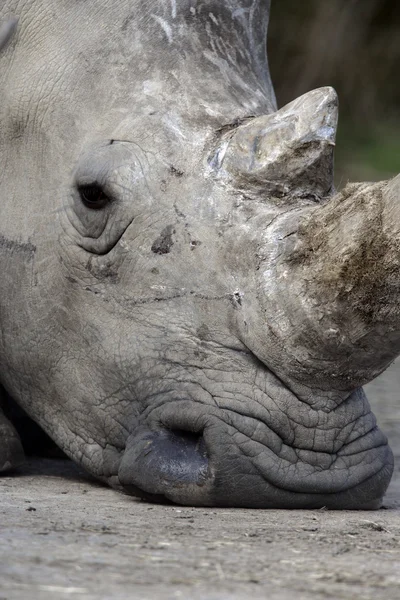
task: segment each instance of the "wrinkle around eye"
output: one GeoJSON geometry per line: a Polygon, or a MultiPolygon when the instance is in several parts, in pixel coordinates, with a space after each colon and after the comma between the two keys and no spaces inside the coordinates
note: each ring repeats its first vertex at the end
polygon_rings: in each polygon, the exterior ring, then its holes
{"type": "Polygon", "coordinates": [[[100,238],[96,238],[88,237],[82,239],[87,241],[87,243],[78,242],[78,246],[90,254],[100,256],[104,256],[111,252],[115,248],[122,238],[129,227],[132,223],[134,219],[133,217],[126,225],[118,235],[112,237],[109,244],[105,244],[100,238]]]}
{"type": "Polygon", "coordinates": [[[107,215],[105,211],[92,211],[82,206],[82,211],[87,211],[91,216],[87,215],[88,219],[90,218],[92,222],[92,226],[94,231],[92,236],[89,232],[88,228],[83,221],[79,213],[75,208],[74,202],[66,207],[65,213],[69,223],[76,232],[84,239],[99,239],[103,234],[107,226],[109,219],[109,215],[107,215]]]}

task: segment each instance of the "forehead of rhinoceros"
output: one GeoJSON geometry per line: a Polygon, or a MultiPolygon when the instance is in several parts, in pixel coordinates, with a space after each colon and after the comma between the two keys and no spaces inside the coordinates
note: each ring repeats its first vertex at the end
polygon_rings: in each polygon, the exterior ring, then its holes
{"type": "Polygon", "coordinates": [[[140,101],[145,105],[144,112],[163,110],[179,112],[186,120],[225,122],[233,118],[274,111],[272,88],[265,58],[265,42],[270,0],[124,0],[117,2],[98,0],[59,0],[49,3],[42,0],[28,1],[24,4],[11,0],[0,13],[2,17],[12,13],[19,17],[19,31],[8,52],[13,52],[15,57],[12,76],[18,80],[17,91],[28,84],[33,92],[33,101],[40,102],[62,81],[62,93],[78,97],[77,104],[82,107],[88,94],[94,106],[105,104],[111,108],[117,101],[140,111],[140,101]]]}

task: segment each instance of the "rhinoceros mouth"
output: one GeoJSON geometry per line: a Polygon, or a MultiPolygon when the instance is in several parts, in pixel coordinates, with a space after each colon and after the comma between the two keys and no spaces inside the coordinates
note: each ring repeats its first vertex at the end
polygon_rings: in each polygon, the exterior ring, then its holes
{"type": "Polygon", "coordinates": [[[314,432],[309,429],[308,440],[304,440],[304,448],[280,434],[260,418],[229,409],[199,403],[192,400],[182,400],[159,405],[131,432],[118,471],[119,482],[126,492],[153,502],[172,503],[197,506],[211,506],[267,508],[377,508],[390,480],[393,464],[392,456],[385,437],[375,426],[358,437],[349,436],[349,442],[335,451],[321,448],[314,432]],[[315,450],[307,449],[312,437],[315,441],[315,450]]]}

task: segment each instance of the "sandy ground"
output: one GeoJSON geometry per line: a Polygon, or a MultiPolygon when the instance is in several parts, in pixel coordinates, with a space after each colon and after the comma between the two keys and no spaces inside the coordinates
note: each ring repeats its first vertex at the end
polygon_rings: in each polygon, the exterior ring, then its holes
{"type": "Polygon", "coordinates": [[[255,600],[267,598],[271,600],[372,599],[397,600],[400,596],[400,364],[368,387],[369,396],[382,427],[389,437],[397,459],[394,477],[381,510],[373,512],[219,510],[149,505],[100,486],[68,461],[32,460],[17,476],[0,478],[0,600],[55,600],[74,597],[84,600],[113,599],[155,600],[160,599],[255,600]]]}

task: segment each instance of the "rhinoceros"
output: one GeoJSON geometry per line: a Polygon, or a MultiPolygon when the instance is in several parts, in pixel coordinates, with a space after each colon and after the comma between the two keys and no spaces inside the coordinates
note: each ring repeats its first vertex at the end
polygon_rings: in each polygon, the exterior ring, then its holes
{"type": "MultiPolygon", "coordinates": [[[[3,0],[0,10],[0,207],[0,381],[6,391],[70,458],[113,487],[150,500],[204,506],[364,509],[377,508],[389,483],[394,463],[386,438],[378,428],[362,387],[384,370],[400,351],[400,177],[385,182],[352,184],[336,193],[333,183],[333,154],[338,111],[337,95],[331,87],[313,90],[277,111],[265,47],[271,0],[53,0],[3,0]]],[[[21,443],[11,422],[1,414],[0,467],[3,473],[18,466],[23,458],[21,443]]]]}

